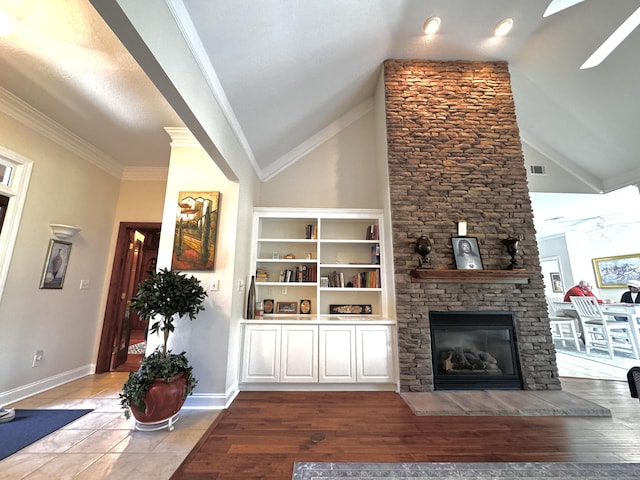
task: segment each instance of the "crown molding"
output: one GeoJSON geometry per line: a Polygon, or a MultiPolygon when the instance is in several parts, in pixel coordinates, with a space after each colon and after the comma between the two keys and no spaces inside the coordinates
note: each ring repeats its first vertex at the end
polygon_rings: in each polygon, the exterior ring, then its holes
{"type": "Polygon", "coordinates": [[[166,181],[168,177],[168,167],[125,167],[122,174],[121,180],[126,181],[166,181]]]}
{"type": "Polygon", "coordinates": [[[117,178],[121,178],[124,170],[123,165],[116,161],[94,146],[73,133],[0,86],[0,110],[24,125],[56,143],[109,174],[117,178]]]}
{"type": "Polygon", "coordinates": [[[199,142],[187,127],[165,127],[165,131],[167,132],[171,139],[170,147],[202,148],[199,142]]]}

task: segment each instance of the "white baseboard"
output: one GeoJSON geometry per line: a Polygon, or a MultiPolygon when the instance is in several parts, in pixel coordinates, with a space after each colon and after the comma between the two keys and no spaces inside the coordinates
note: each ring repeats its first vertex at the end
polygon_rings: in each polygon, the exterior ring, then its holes
{"type": "Polygon", "coordinates": [[[75,369],[60,373],[56,375],[39,380],[4,392],[0,392],[0,406],[4,406],[31,396],[62,385],[77,379],[93,374],[95,371],[95,364],[90,364],[75,369]]]}
{"type": "Polygon", "coordinates": [[[193,394],[188,397],[187,398],[183,407],[185,409],[196,409],[219,410],[227,408],[235,398],[239,392],[237,383],[229,388],[224,394],[193,394]]]}
{"type": "MultiPolygon", "coordinates": [[[[65,372],[10,390],[4,392],[0,392],[0,407],[7,405],[78,379],[95,373],[95,365],[91,364],[72,370],[65,372]]],[[[228,407],[239,392],[237,382],[223,394],[193,394],[188,397],[183,408],[190,409],[222,410],[228,407]]]]}

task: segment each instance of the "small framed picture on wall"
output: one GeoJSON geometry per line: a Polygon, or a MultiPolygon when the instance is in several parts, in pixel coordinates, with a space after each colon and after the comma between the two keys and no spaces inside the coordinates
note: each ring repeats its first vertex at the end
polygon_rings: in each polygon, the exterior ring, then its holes
{"type": "Polygon", "coordinates": [[[551,285],[552,291],[555,293],[560,293],[564,292],[564,290],[560,274],[559,272],[552,272],[554,273],[550,273],[551,285]]]}
{"type": "Polygon", "coordinates": [[[43,271],[39,288],[44,289],[62,289],[67,269],[72,243],[51,239],[49,245],[44,265],[43,271]]]}

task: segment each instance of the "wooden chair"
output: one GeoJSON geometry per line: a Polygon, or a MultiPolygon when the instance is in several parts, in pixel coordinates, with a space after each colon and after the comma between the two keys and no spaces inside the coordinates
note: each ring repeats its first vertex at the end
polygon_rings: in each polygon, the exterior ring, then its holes
{"type": "Polygon", "coordinates": [[[562,296],[556,296],[546,295],[545,297],[547,302],[550,325],[553,341],[560,341],[565,348],[567,345],[567,341],[573,342],[577,351],[581,350],[579,338],[576,329],[576,319],[566,316],[560,315],[558,311],[558,303],[560,303],[564,300],[562,296]]]}
{"type": "Polygon", "coordinates": [[[632,337],[629,321],[616,321],[612,315],[605,314],[601,309],[595,297],[570,297],[572,303],[579,316],[584,336],[585,348],[588,355],[592,349],[606,350],[611,358],[614,359],[614,352],[618,351],[631,354],[638,360],[638,350],[632,337]]]}

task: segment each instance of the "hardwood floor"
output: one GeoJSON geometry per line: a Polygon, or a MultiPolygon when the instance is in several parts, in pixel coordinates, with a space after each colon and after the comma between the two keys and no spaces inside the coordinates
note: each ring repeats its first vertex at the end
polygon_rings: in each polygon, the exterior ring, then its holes
{"type": "Polygon", "coordinates": [[[206,479],[291,479],[294,461],[343,462],[525,462],[534,461],[569,462],[640,462],[640,403],[630,397],[627,382],[587,379],[563,379],[563,389],[611,409],[613,417],[416,417],[398,394],[391,392],[241,392],[229,409],[221,415],[171,479],[185,480],[206,479]]]}

